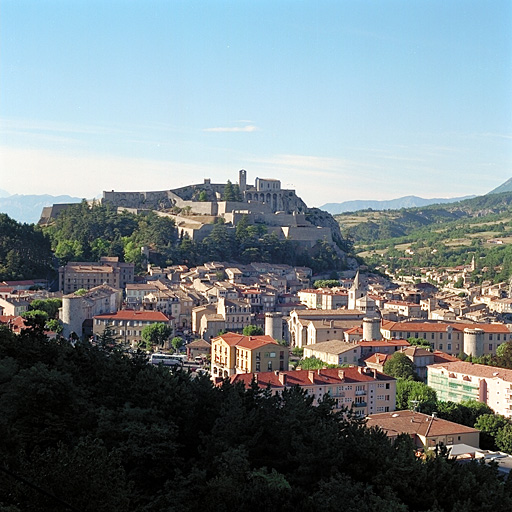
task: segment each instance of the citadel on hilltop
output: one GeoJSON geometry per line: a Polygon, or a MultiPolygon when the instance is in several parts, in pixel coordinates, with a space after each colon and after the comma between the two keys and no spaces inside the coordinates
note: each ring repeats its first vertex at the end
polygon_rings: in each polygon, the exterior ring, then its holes
{"type": "MultiPolygon", "coordinates": [[[[264,224],[269,234],[275,233],[280,240],[289,239],[306,250],[310,250],[320,241],[325,241],[332,245],[341,257],[345,255],[339,247],[344,243],[338,224],[330,214],[315,208],[309,208],[294,190],[281,188],[281,180],[256,178],[254,185],[247,184],[247,171],[239,170],[237,184],[225,183],[220,184],[212,183],[210,179],[205,179],[203,183],[163,191],[135,192],[104,191],[101,203],[136,213],[146,210],[156,211],[159,215],[171,217],[174,221],[180,236],[188,236],[191,240],[200,241],[212,233],[216,223],[221,222],[233,230],[242,220],[251,224],[264,224]]],[[[64,205],[54,205],[44,209],[39,224],[47,224],[61,212],[64,205]]]]}

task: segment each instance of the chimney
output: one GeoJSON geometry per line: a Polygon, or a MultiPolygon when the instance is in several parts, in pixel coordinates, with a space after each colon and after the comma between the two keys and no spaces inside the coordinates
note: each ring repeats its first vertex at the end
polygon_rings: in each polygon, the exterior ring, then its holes
{"type": "Polygon", "coordinates": [[[309,370],[308,373],[308,377],[310,381],[310,382],[314,384],[315,381],[314,378],[315,373],[314,370],[309,370]]]}
{"type": "Polygon", "coordinates": [[[258,373],[254,372],[256,373],[253,373],[253,377],[255,382],[258,383],[258,373]]]}
{"type": "Polygon", "coordinates": [[[359,366],[358,367],[358,372],[361,374],[363,374],[363,367],[359,366]]]}
{"type": "Polygon", "coordinates": [[[333,328],[334,326],[334,320],[330,320],[330,325],[329,323],[330,328],[333,328]]]}
{"type": "Polygon", "coordinates": [[[287,374],[285,373],[279,373],[279,381],[281,384],[281,385],[285,386],[287,382],[287,374]]]}
{"type": "Polygon", "coordinates": [[[340,380],[344,380],[345,376],[345,371],[343,370],[338,370],[338,378],[339,376],[340,380]]]}

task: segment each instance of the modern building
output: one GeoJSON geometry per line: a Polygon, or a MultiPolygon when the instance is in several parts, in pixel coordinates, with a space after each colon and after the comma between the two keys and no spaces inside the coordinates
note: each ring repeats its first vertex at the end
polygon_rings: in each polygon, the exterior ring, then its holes
{"type": "Polygon", "coordinates": [[[464,400],[476,400],[484,403],[493,409],[495,413],[502,415],[508,418],[512,418],[512,370],[460,361],[430,365],[427,370],[427,384],[435,390],[439,400],[459,403],[464,400]]]}
{"type": "Polygon", "coordinates": [[[335,400],[335,408],[339,410],[345,408],[352,408],[358,415],[363,416],[377,412],[385,412],[394,411],[396,406],[396,380],[375,370],[356,366],[341,368],[313,370],[279,371],[258,373],[234,374],[229,378],[232,383],[242,382],[248,388],[254,378],[261,388],[270,387],[271,392],[280,392],[285,389],[298,385],[310,395],[315,397],[315,404],[327,394],[335,400]]]}

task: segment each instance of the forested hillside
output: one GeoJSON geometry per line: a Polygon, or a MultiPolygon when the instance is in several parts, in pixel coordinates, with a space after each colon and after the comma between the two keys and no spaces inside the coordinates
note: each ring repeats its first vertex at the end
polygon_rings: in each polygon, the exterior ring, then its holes
{"type": "Polygon", "coordinates": [[[237,226],[235,231],[220,222],[216,223],[211,234],[202,241],[196,242],[186,238],[179,238],[173,220],[150,211],[136,215],[129,213],[117,213],[116,209],[106,205],[95,204],[91,208],[85,201],[78,205],[69,207],[59,215],[54,224],[44,229],[51,239],[53,251],[62,263],[69,261],[96,261],[102,256],[117,256],[122,260],[135,263],[137,268],[141,270],[143,262],[140,249],[143,245],[151,250],[151,262],[160,265],[183,264],[194,266],[209,261],[237,261],[245,264],[254,261],[310,266],[317,272],[344,268],[346,262],[342,260],[328,243],[320,243],[315,254],[306,254],[289,240],[279,240],[275,234],[268,234],[265,224],[250,225],[245,217],[237,226]]]}
{"type": "Polygon", "coordinates": [[[207,377],[192,378],[187,372],[170,373],[167,369],[149,366],[143,356],[128,357],[118,352],[108,352],[84,342],[73,347],[67,341],[48,341],[36,327],[18,336],[0,328],[0,509],[11,512],[118,511],[232,511],[277,510],[374,512],[439,511],[492,512],[512,510],[512,481],[499,478],[496,468],[474,462],[460,465],[443,457],[417,459],[410,439],[405,435],[392,444],[381,431],[365,429],[363,419],[332,412],[330,399],[326,397],[318,407],[298,388],[289,389],[281,396],[253,387],[247,390],[227,384],[215,388],[207,377]]]}
{"type": "Polygon", "coordinates": [[[512,192],[479,197],[444,207],[434,206],[383,212],[362,211],[336,217],[345,236],[352,237],[356,246],[356,251],[368,264],[378,265],[383,263],[390,265],[391,269],[421,267],[441,267],[468,264],[474,255],[481,272],[480,279],[506,280],[512,273],[512,219],[512,192]]]}
{"type": "Polygon", "coordinates": [[[26,224],[20,224],[5,214],[0,214],[0,280],[14,280],[38,278],[50,279],[54,276],[53,259],[49,240],[37,226],[26,224]]]}

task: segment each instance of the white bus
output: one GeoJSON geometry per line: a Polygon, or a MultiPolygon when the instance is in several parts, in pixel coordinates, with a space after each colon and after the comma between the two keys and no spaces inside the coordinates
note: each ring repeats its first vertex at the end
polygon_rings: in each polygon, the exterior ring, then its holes
{"type": "Polygon", "coordinates": [[[176,367],[183,367],[183,360],[178,356],[170,354],[155,353],[150,356],[150,364],[157,365],[161,364],[165,366],[176,367]]]}

